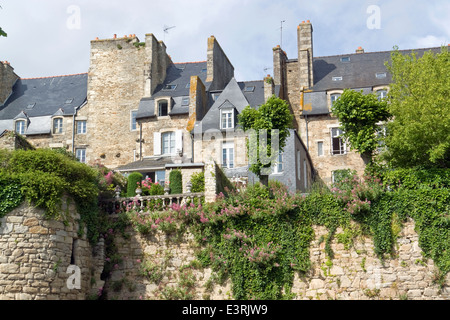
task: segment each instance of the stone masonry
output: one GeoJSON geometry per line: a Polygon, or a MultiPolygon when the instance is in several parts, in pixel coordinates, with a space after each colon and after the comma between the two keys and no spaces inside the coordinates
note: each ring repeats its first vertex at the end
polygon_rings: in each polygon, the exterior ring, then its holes
{"type": "Polygon", "coordinates": [[[96,287],[104,285],[100,278],[104,263],[103,248],[103,240],[95,247],[91,246],[85,236],[78,236],[79,226],[78,221],[80,217],[76,211],[74,203],[64,202],[62,209],[64,220],[47,220],[43,218],[44,213],[42,209],[35,208],[25,202],[2,218],[0,218],[0,300],[84,300],[97,294],[96,287]]]}
{"type": "MultiPolygon", "coordinates": [[[[383,263],[373,253],[373,241],[366,237],[356,239],[351,247],[347,248],[334,238],[331,245],[334,252],[334,259],[330,260],[325,254],[325,242],[319,240],[328,234],[326,227],[314,226],[315,239],[311,242],[310,253],[312,268],[306,275],[295,274],[292,292],[296,295],[294,299],[307,300],[403,300],[450,300],[450,274],[446,279],[446,285],[441,289],[434,281],[436,271],[433,261],[425,259],[418,244],[418,236],[414,229],[414,222],[411,220],[405,223],[397,240],[394,257],[385,259],[383,263]]],[[[126,239],[120,237],[116,238],[116,244],[123,261],[113,271],[105,286],[108,299],[165,299],[164,293],[170,292],[170,288],[180,287],[180,276],[182,272],[190,271],[195,279],[195,289],[194,299],[232,299],[231,284],[229,280],[223,284],[210,286],[211,269],[185,268],[193,264],[197,248],[191,234],[186,233],[181,239],[161,232],[148,236],[143,236],[130,228],[126,232],[131,236],[126,239]],[[160,282],[156,283],[138,273],[142,263],[147,261],[157,266],[163,266],[160,282]],[[128,286],[119,286],[120,283],[128,283],[128,286]]],[[[336,235],[343,233],[338,228],[336,235]]]]}

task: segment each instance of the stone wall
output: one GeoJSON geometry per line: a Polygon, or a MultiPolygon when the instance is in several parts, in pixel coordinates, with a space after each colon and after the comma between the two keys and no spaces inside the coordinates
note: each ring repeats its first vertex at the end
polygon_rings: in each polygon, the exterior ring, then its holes
{"type": "Polygon", "coordinates": [[[0,61],[0,105],[1,105],[5,102],[12,92],[12,88],[14,84],[19,77],[15,74],[14,69],[10,64],[9,62],[5,61],[0,61]]]}
{"type": "MultiPolygon", "coordinates": [[[[325,243],[321,239],[329,233],[325,227],[314,226],[315,238],[311,244],[310,255],[312,266],[310,272],[303,276],[295,275],[293,289],[297,299],[326,300],[330,299],[345,300],[373,300],[384,299],[437,300],[450,299],[450,274],[446,277],[447,282],[442,290],[432,281],[436,271],[432,261],[423,258],[418,242],[418,236],[414,229],[414,222],[410,220],[405,223],[397,241],[394,257],[381,262],[373,252],[373,241],[365,237],[356,239],[352,247],[347,248],[336,240],[336,236],[331,245],[335,255],[334,259],[329,260],[325,253],[325,243]]],[[[167,299],[174,296],[177,289],[182,290],[186,274],[190,275],[195,282],[195,292],[190,299],[232,299],[231,284],[229,280],[222,284],[211,285],[211,269],[195,268],[195,253],[198,249],[191,234],[186,233],[183,237],[167,236],[163,231],[150,236],[142,236],[130,228],[126,231],[130,236],[127,240],[120,236],[115,239],[119,255],[124,258],[111,273],[111,277],[107,280],[104,292],[107,294],[107,299],[167,299]],[[157,283],[139,272],[142,265],[158,266],[155,270],[159,273],[157,283]]],[[[343,232],[338,229],[336,235],[343,232]]]]}
{"type": "Polygon", "coordinates": [[[74,205],[66,200],[61,210],[65,220],[57,221],[44,219],[44,211],[29,205],[25,202],[5,216],[0,219],[0,300],[83,300],[92,296],[96,297],[98,286],[102,287],[104,283],[100,279],[104,261],[102,240],[95,248],[91,246],[85,236],[78,236],[79,226],[78,222],[79,216],[74,205]]]}

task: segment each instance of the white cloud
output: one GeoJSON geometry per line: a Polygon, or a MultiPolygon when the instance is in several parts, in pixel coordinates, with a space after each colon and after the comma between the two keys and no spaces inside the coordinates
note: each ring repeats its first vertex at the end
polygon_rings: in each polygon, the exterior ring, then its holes
{"type": "Polygon", "coordinates": [[[313,1],[299,0],[274,1],[270,0],[158,0],[146,1],[130,0],[124,1],[50,0],[44,1],[23,0],[2,2],[0,13],[0,26],[9,33],[7,38],[0,38],[0,60],[9,60],[18,74],[25,77],[54,75],[87,72],[89,65],[90,41],[96,37],[110,38],[114,35],[135,34],[143,40],[145,33],[152,33],[160,40],[165,40],[168,52],[176,62],[206,60],[207,37],[215,35],[234,66],[237,80],[253,80],[260,79],[274,70],[263,68],[272,67],[272,48],[280,43],[280,23],[283,19],[283,47],[289,58],[297,58],[297,25],[303,20],[311,20],[314,30],[314,56],[351,53],[360,45],[367,51],[389,50],[395,45],[405,48],[435,46],[450,41],[450,5],[447,0],[436,0],[432,4],[422,1],[380,0],[353,1],[349,0],[317,0],[313,1]],[[381,28],[372,30],[367,27],[367,7],[376,4],[381,10],[381,28]],[[71,29],[66,26],[70,15],[66,9],[71,5],[80,7],[80,29],[71,29]],[[167,33],[163,31],[164,26],[176,26],[167,33]]]}

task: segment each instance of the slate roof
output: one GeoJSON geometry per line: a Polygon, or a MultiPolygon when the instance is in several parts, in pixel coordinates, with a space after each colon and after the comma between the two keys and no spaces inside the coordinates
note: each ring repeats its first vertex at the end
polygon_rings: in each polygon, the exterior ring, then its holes
{"type": "Polygon", "coordinates": [[[22,118],[29,120],[29,126],[25,134],[36,134],[49,133],[51,129],[51,117],[54,115],[72,115],[76,107],[80,106],[87,100],[87,73],[72,75],[40,78],[18,79],[13,87],[13,93],[7,100],[3,106],[0,106],[0,131],[6,130],[13,130],[14,123],[14,119],[22,118]]]}
{"type": "Polygon", "coordinates": [[[167,164],[172,164],[173,162],[173,158],[171,157],[160,157],[144,158],[143,160],[139,160],[119,167],[115,170],[125,172],[140,171],[144,171],[148,170],[150,171],[154,170],[158,168],[162,169],[165,168],[166,163],[167,164]]]}
{"type": "Polygon", "coordinates": [[[207,72],[206,73],[207,64],[206,60],[201,62],[179,63],[172,64],[168,67],[166,77],[163,83],[157,86],[151,97],[143,98],[141,99],[136,117],[137,119],[155,116],[155,99],[159,97],[172,97],[172,108],[168,115],[185,114],[189,113],[189,104],[183,104],[183,97],[189,97],[190,88],[189,87],[191,76],[199,76],[207,91],[211,82],[206,82],[207,72]],[[166,89],[167,86],[175,86],[174,89],[166,89]]]}
{"type": "MultiPolygon", "coordinates": [[[[342,90],[348,88],[359,90],[363,90],[364,93],[370,93],[375,86],[388,85],[392,82],[392,77],[385,66],[385,62],[390,60],[391,51],[385,51],[381,52],[375,52],[357,53],[320,57],[315,57],[313,60],[314,84],[309,93],[305,93],[304,100],[305,104],[312,103],[312,110],[303,110],[304,115],[324,114],[329,113],[327,105],[327,98],[326,91],[333,90],[342,90]],[[385,77],[377,77],[377,74],[381,75],[385,73],[385,77]],[[336,77],[342,77],[342,80],[336,80],[336,77]]],[[[412,51],[416,52],[419,58],[426,51],[440,52],[440,47],[409,50],[398,50],[404,54],[408,54],[412,51]]]]}
{"type": "MultiPolygon", "coordinates": [[[[220,130],[220,109],[227,108],[234,108],[236,111],[236,116],[248,105],[253,108],[257,108],[264,103],[264,80],[254,81],[237,82],[233,77],[225,88],[220,94],[216,100],[201,121],[198,121],[195,126],[193,133],[204,132],[211,129],[215,129],[220,130]],[[251,88],[254,87],[254,90],[246,90],[246,88],[251,88]]],[[[280,87],[276,85],[274,94],[278,96],[280,87]]],[[[235,119],[235,128],[236,126],[237,119],[235,119]]]]}

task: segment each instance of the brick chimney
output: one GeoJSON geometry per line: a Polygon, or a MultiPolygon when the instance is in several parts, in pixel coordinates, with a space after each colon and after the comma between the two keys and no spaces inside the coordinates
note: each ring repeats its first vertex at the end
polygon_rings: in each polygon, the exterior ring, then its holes
{"type": "Polygon", "coordinates": [[[309,88],[313,86],[313,40],[312,36],[313,30],[312,25],[308,19],[306,22],[302,21],[301,25],[300,23],[297,29],[298,37],[298,54],[299,76],[299,83],[300,87],[309,88]]]}

